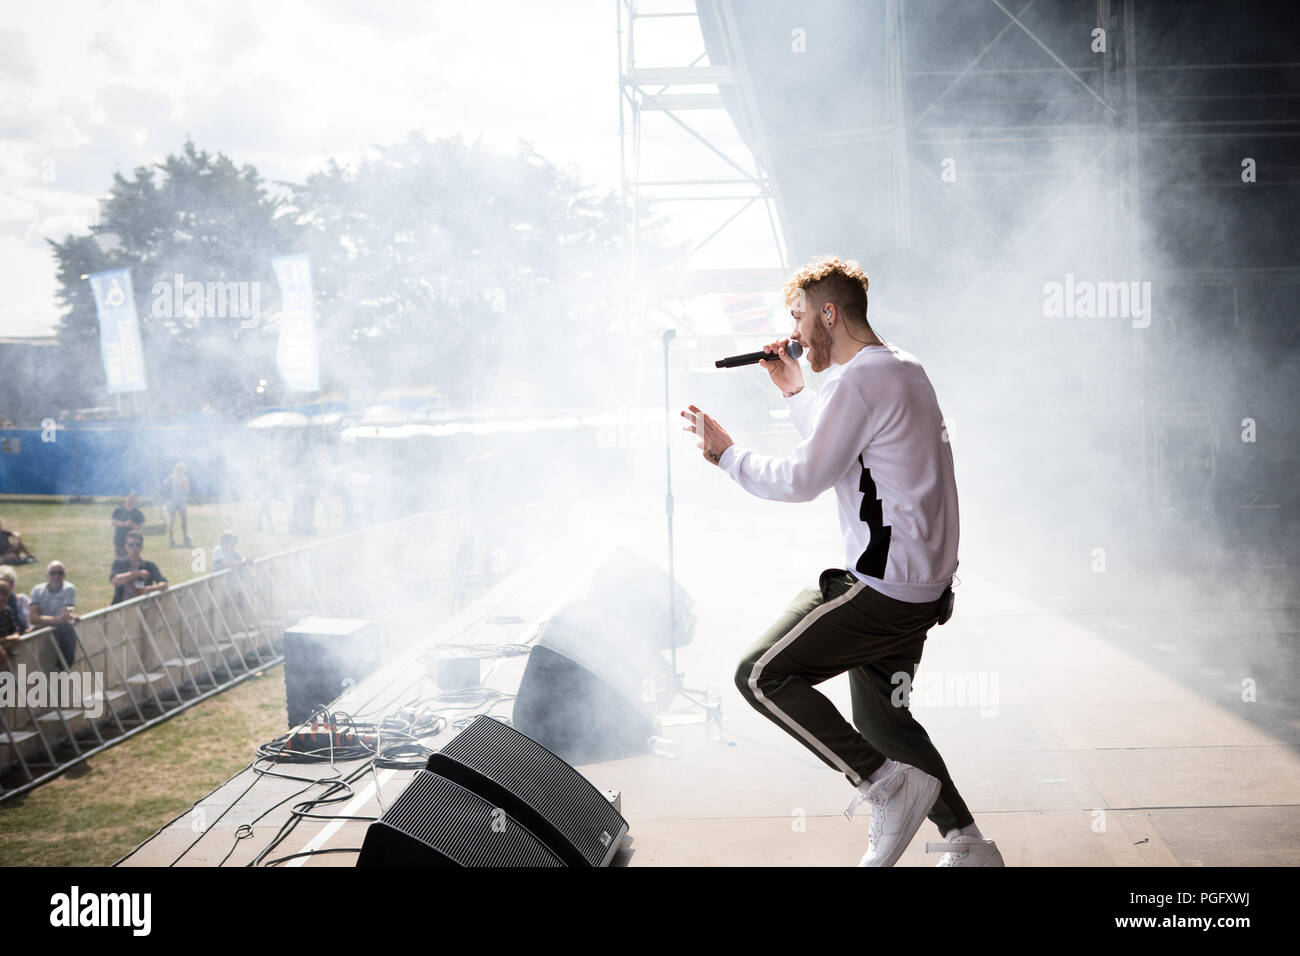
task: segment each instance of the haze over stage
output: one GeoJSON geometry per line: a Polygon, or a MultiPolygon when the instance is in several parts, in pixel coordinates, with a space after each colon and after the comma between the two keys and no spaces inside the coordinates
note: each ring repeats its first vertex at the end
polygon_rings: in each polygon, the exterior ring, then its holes
{"type": "MultiPolygon", "coordinates": [[[[1256,592],[1219,593],[1199,571],[1150,572],[1137,584],[1121,571],[1069,574],[1042,551],[1038,575],[974,546],[964,550],[954,621],[931,631],[913,694],[913,710],[937,744],[984,832],[996,839],[1009,865],[1284,865],[1300,824],[1294,688],[1273,686],[1269,676],[1288,664],[1300,615],[1262,573],[1256,592]],[[959,676],[977,690],[973,705],[959,706],[954,693],[959,676]],[[1242,679],[1257,681],[1257,701],[1242,702],[1242,679]]],[[[841,778],[742,702],[731,681],[735,662],[786,601],[839,559],[831,500],[794,509],[741,497],[715,468],[675,473],[678,578],[697,603],[695,638],[677,653],[688,687],[721,689],[726,743],[708,741],[700,708],[678,697],[661,730],[677,756],[642,755],[579,767],[599,789],[619,789],[632,840],[619,861],[631,865],[853,865],[866,847],[866,821],[846,822],[841,812],[852,792],[841,778]]],[[[632,517],[633,507],[601,506],[580,526],[430,634],[426,641],[351,690],[335,707],[359,717],[380,715],[434,689],[419,656],[438,643],[501,644],[528,640],[544,620],[575,595],[605,552],[621,543],[664,563],[663,520],[632,517]]],[[[207,830],[179,865],[245,865],[259,854],[290,817],[290,807],[324,789],[287,799],[306,785],[243,771],[199,802],[207,830]],[[235,831],[260,816],[250,838],[235,841],[235,831]]],[[[377,770],[358,776],[352,801],[315,807],[315,813],[378,817],[403,791],[414,771],[377,770]]],[[[305,819],[267,858],[361,846],[367,823],[305,819]]],[[[138,849],[124,865],[168,865],[200,836],[188,811],[138,849]]],[[[513,694],[527,659],[520,655],[484,667],[486,686],[513,694]]],[[[308,778],[346,776],[364,764],[353,760],[337,767],[288,765],[276,769],[308,778]]],[[[933,865],[922,844],[938,837],[926,822],[899,865],[933,865]]],[[[290,860],[286,865],[353,865],[355,852],[335,852],[290,860]]],[[[839,677],[821,687],[848,714],[847,681],[839,677]]],[[[454,733],[447,729],[426,744],[441,748],[454,733]]],[[[508,700],[489,712],[509,715],[508,700]]]]}

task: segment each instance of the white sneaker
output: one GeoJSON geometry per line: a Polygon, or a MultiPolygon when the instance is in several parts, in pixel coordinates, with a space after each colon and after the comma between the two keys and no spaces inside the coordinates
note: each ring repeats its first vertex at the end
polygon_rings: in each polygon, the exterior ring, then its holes
{"type": "Polygon", "coordinates": [[[869,833],[869,846],[858,866],[891,867],[899,859],[937,800],[941,785],[938,779],[911,765],[901,765],[901,769],[874,783],[862,782],[845,813],[851,821],[858,806],[865,800],[871,804],[872,815],[869,833]]]}
{"type": "Polygon", "coordinates": [[[926,842],[925,852],[945,852],[937,867],[1005,867],[1004,861],[994,842],[963,834],[957,834],[948,838],[945,842],[926,842]]]}

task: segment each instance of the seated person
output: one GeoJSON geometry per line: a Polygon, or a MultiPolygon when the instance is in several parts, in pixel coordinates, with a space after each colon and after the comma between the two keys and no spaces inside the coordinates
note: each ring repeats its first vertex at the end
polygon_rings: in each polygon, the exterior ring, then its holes
{"type": "Polygon", "coordinates": [[[36,559],[23,543],[19,532],[15,530],[6,530],[0,525],[0,562],[17,564],[22,563],[33,563],[36,559]]]}
{"type": "Polygon", "coordinates": [[[11,596],[8,603],[9,609],[13,612],[20,633],[26,633],[31,627],[29,613],[30,601],[26,596],[18,592],[16,586],[16,576],[14,568],[9,565],[2,565],[0,569],[0,580],[8,584],[11,596]]]}
{"type": "Polygon", "coordinates": [[[17,622],[9,604],[12,594],[7,583],[0,581],[0,667],[11,669],[7,650],[21,641],[17,622]]]}

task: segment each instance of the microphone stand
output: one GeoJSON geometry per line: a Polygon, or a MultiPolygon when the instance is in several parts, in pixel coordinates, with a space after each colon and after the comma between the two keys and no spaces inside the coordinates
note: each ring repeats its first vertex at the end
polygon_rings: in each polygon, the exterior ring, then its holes
{"type": "Polygon", "coordinates": [[[669,345],[676,335],[676,329],[666,329],[662,336],[664,355],[665,424],[666,486],[665,508],[667,521],[668,541],[669,615],[669,638],[672,672],[676,683],[674,693],[705,693],[701,690],[686,687],[678,668],[676,654],[678,633],[675,609],[675,595],[676,585],[674,562],[673,527],[674,501],[671,488],[671,407],[669,393],[669,345]]]}
{"type": "Polygon", "coordinates": [[[667,521],[668,543],[669,610],[669,637],[672,671],[675,679],[680,684],[676,658],[677,632],[675,610],[675,592],[676,586],[674,566],[673,527],[673,507],[674,503],[671,486],[671,408],[669,396],[669,345],[676,335],[676,330],[671,328],[663,332],[662,339],[664,359],[665,429],[666,476],[666,492],[665,505],[667,521]]]}

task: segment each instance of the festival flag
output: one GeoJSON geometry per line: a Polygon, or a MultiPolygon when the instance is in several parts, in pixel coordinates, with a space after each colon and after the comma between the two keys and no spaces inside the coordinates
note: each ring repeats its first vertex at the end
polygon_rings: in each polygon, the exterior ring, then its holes
{"type": "Polygon", "coordinates": [[[280,314],[280,332],[277,350],[277,368],[287,387],[292,390],[308,392],[318,391],[320,387],[318,345],[316,331],[309,255],[304,254],[274,258],[272,263],[282,294],[282,304],[280,314]]]}
{"type": "Polygon", "coordinates": [[[100,329],[101,352],[106,375],[108,391],[115,394],[143,391],[147,388],[143,354],[131,278],[127,268],[94,273],[88,277],[96,305],[100,329]]]}

